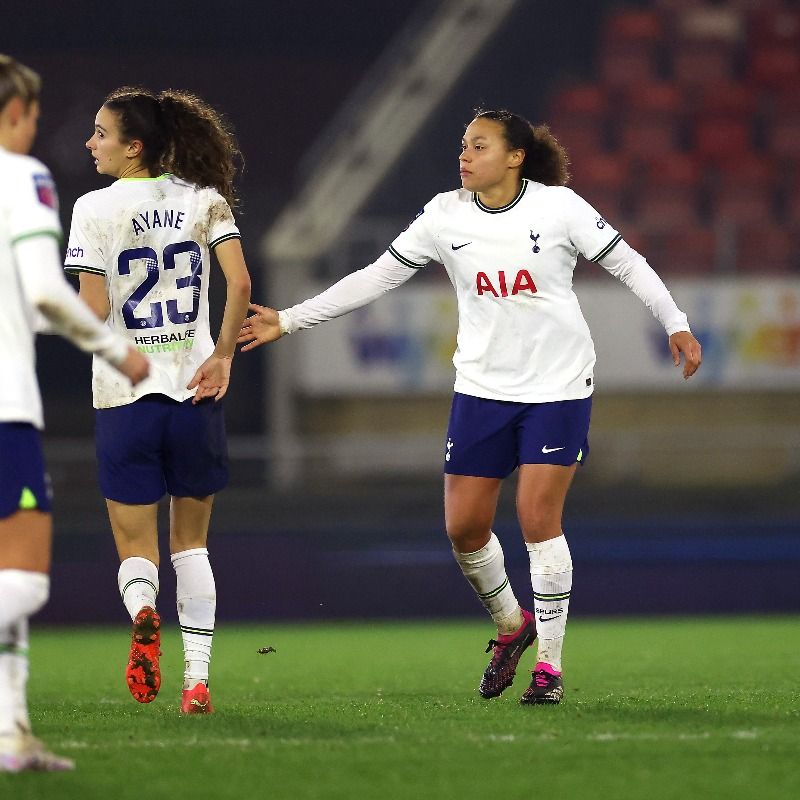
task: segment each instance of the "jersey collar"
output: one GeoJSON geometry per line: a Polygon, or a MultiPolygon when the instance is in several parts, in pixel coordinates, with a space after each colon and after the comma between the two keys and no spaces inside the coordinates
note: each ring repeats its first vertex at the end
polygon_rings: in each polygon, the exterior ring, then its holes
{"type": "Polygon", "coordinates": [[[480,200],[477,193],[473,193],[473,201],[479,209],[487,213],[493,213],[491,214],[501,213],[509,210],[519,203],[526,191],[528,183],[528,179],[523,179],[521,187],[517,196],[509,203],[501,207],[495,208],[491,208],[483,204],[480,200]]]}
{"type": "Polygon", "coordinates": [[[163,180],[169,177],[171,177],[171,173],[164,173],[160,175],[153,177],[128,177],[116,179],[119,181],[156,181],[163,180]]]}

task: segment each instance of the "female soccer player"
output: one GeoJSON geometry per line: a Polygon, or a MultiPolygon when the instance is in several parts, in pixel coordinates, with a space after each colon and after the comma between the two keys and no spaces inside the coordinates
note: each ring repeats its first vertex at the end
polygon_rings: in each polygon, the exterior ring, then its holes
{"type": "Polygon", "coordinates": [[[85,195],[75,202],[65,268],[80,275],[80,294],[105,323],[149,356],[153,364],[151,378],[133,390],[123,385],[96,359],[93,368],[93,400],[96,410],[96,441],[99,477],[121,563],[118,575],[120,595],[134,623],[126,679],[133,698],[142,703],[153,701],[160,687],[160,618],[155,609],[158,586],[157,504],[166,491],[170,496],[170,552],[177,579],[177,606],[186,659],[181,709],[182,713],[211,713],[208,676],[216,603],[215,585],[206,547],[213,495],[227,484],[228,474],[222,399],[227,391],[238,332],[247,311],[251,283],[231,209],[237,144],[218,113],[196,97],[181,91],[152,92],[127,86],[110,93],[97,113],[92,137],[86,143],[99,173],[117,179],[111,186],[85,195]],[[211,249],[215,253],[228,287],[220,331],[215,344],[210,334],[208,300],[211,249]]]}
{"type": "Polygon", "coordinates": [[[243,351],[349,312],[403,283],[433,260],[442,262],[457,293],[459,314],[455,390],[445,448],[445,518],[456,561],[497,625],[499,635],[488,643],[493,655],[479,686],[482,697],[497,697],[512,683],[521,654],[539,636],[538,656],[530,686],[521,697],[522,704],[560,703],[563,695],[561,654],[572,582],[572,559],[560,524],[565,498],[578,464],[586,461],[595,354],[592,340],[571,285],[578,252],[600,264],[641,298],[665,328],[676,367],[683,353],[685,379],[700,366],[700,346],[663,283],[647,263],[597,211],[567,187],[567,156],[545,126],[536,127],[509,111],[479,111],[464,133],[459,161],[462,189],[436,195],[375,263],[346,277],[316,297],[282,311],[254,305],[239,338],[243,351]],[[501,545],[491,530],[502,480],[518,467],[517,512],[529,554],[534,603],[533,614],[520,607],[507,579],[501,545]]]}
{"type": "MultiPolygon", "coordinates": [[[[48,599],[51,544],[51,505],[39,434],[43,425],[42,408],[35,370],[34,340],[39,312],[54,329],[83,349],[105,358],[133,383],[143,380],[148,372],[148,360],[122,338],[100,324],[78,298],[61,273],[59,245],[61,234],[54,183],[45,165],[28,155],[35,136],[39,111],[40,80],[37,74],[8,56],[0,54],[0,376],[0,595],[0,772],[71,770],[72,761],[53,755],[32,735],[26,699],[28,668],[28,620],[48,599]]],[[[131,385],[111,369],[120,384],[131,385]]]]}

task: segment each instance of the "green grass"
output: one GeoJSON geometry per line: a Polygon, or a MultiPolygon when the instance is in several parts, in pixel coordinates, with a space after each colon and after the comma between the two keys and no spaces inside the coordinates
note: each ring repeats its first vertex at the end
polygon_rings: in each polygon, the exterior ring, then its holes
{"type": "Polygon", "coordinates": [[[152,705],[139,706],[129,697],[121,675],[128,641],[125,629],[33,630],[30,706],[36,731],[56,752],[76,759],[78,769],[72,774],[0,776],[0,798],[197,800],[215,798],[428,800],[487,798],[618,800],[785,798],[800,797],[800,618],[760,618],[572,621],[566,644],[566,701],[558,707],[520,707],[516,701],[528,682],[524,671],[502,698],[483,702],[474,691],[488,656],[481,651],[492,630],[479,622],[382,623],[307,625],[221,626],[215,636],[212,690],[217,713],[208,717],[180,717],[177,709],[182,665],[178,629],[165,628],[162,693],[152,705]],[[273,645],[278,652],[259,656],[257,649],[273,645]]]}

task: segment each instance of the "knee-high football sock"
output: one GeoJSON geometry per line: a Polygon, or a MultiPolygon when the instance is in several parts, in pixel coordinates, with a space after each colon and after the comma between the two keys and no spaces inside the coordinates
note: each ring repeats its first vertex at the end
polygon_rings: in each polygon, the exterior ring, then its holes
{"type": "Polygon", "coordinates": [[[0,573],[0,736],[30,731],[30,725],[27,707],[26,690],[28,671],[28,619],[46,603],[49,593],[49,578],[46,574],[28,571],[2,569],[0,573]]]}
{"type": "Polygon", "coordinates": [[[527,543],[529,553],[531,577],[535,604],[536,624],[538,633],[538,661],[547,663],[557,671],[561,672],[561,660],[563,640],[567,621],[572,581],[572,560],[565,536],[563,535],[540,543],[527,543]]]}
{"type": "Polygon", "coordinates": [[[206,548],[195,548],[173,554],[171,558],[177,577],[177,608],[184,647],[185,661],[184,690],[192,688],[200,681],[208,683],[209,668],[215,620],[216,600],[215,583],[206,548]]]}
{"type": "Polygon", "coordinates": [[[122,600],[132,620],[136,617],[141,608],[148,606],[155,609],[159,587],[158,570],[157,566],[151,561],[142,557],[131,557],[122,561],[118,573],[118,585],[122,600]]]}
{"type": "Polygon", "coordinates": [[[491,615],[500,634],[512,633],[519,629],[523,622],[521,611],[505,571],[503,551],[498,537],[492,532],[488,544],[481,549],[471,553],[460,553],[454,550],[454,556],[464,575],[473,587],[483,605],[491,615]]]}

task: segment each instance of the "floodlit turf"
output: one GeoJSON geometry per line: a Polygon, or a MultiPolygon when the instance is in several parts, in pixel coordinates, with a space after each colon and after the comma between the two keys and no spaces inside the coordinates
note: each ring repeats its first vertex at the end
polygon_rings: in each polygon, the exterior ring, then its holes
{"type": "Polygon", "coordinates": [[[30,694],[35,731],[57,752],[74,758],[79,766],[73,774],[0,776],[0,798],[200,800],[207,798],[438,800],[482,798],[568,800],[756,799],[800,797],[800,618],[725,619],[572,621],[566,645],[565,702],[559,707],[520,707],[517,702],[529,679],[521,670],[513,687],[497,700],[481,701],[475,690],[488,657],[482,651],[492,631],[488,624],[460,622],[221,626],[215,636],[212,693],[218,713],[208,717],[179,717],[178,708],[182,663],[179,632],[165,626],[162,692],[154,703],[143,707],[132,701],[122,680],[128,640],[125,630],[33,630],[30,694]],[[276,653],[257,654],[264,647],[275,647],[276,653]]]}

